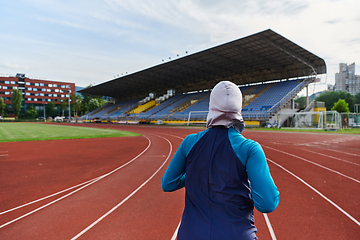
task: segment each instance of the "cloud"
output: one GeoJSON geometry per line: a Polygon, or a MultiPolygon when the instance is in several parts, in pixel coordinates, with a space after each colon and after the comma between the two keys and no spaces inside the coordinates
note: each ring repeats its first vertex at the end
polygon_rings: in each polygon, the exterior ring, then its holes
{"type": "Polygon", "coordinates": [[[343,43],[351,46],[360,44],[360,38],[354,38],[352,39],[347,39],[343,41],[343,43]]]}
{"type": "Polygon", "coordinates": [[[62,25],[74,28],[83,28],[80,25],[73,22],[68,21],[64,20],[63,20],[47,17],[34,15],[33,18],[39,21],[41,21],[49,23],[53,23],[62,25]]]}
{"type": "MultiPolygon", "coordinates": [[[[193,53],[270,28],[325,60],[328,66],[329,79],[333,79],[333,73],[340,61],[357,61],[360,35],[356,30],[360,20],[358,12],[360,0],[343,0],[339,1],[327,0],[221,0],[130,0],[99,0],[95,1],[81,0],[74,1],[66,0],[22,0],[22,5],[9,15],[11,19],[5,19],[8,24],[0,25],[0,49],[7,64],[16,63],[20,68],[28,66],[28,72],[40,76],[46,74],[54,79],[99,82],[124,72],[133,72],[160,63],[161,59],[176,58],[176,54],[185,55],[185,51],[193,53]],[[16,60],[15,54],[20,55],[16,60]],[[14,22],[19,24],[14,27],[14,22]]],[[[14,9],[15,3],[8,2],[8,9],[14,9]]]]}
{"type": "Polygon", "coordinates": [[[20,71],[26,71],[30,69],[28,66],[16,64],[8,63],[2,63],[1,65],[0,63],[0,68],[3,68],[11,70],[20,71]]]}
{"type": "Polygon", "coordinates": [[[341,18],[338,18],[334,19],[325,21],[326,24],[335,24],[343,22],[342,21],[342,19],[341,18]]]}

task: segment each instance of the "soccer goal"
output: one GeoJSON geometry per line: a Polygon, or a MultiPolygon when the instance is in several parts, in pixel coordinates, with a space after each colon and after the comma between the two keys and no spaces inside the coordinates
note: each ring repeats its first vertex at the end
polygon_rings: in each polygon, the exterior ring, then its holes
{"type": "Polygon", "coordinates": [[[206,124],[207,116],[209,111],[190,111],[188,116],[188,120],[187,125],[188,126],[191,124],[206,124]]]}
{"type": "Polygon", "coordinates": [[[318,129],[337,130],[342,127],[341,126],[341,116],[338,112],[334,111],[322,111],[318,112],[302,112],[293,114],[291,118],[291,123],[290,127],[300,129],[318,129]]]}

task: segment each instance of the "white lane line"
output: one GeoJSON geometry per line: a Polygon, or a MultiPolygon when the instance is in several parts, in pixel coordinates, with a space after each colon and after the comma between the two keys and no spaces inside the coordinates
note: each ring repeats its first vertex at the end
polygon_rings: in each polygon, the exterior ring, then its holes
{"type": "MultiPolygon", "coordinates": [[[[19,217],[4,224],[0,226],[0,229],[23,218],[32,214],[38,211],[55,203],[79,191],[89,186],[106,177],[124,167],[134,161],[138,158],[144,153],[148,150],[151,145],[151,140],[145,136],[144,136],[149,142],[147,147],[139,154],[131,160],[119,167],[115,169],[110,172],[92,180],[88,181],[89,183],[82,187],[78,188],[78,189],[67,194],[53,201],[38,208],[19,217]]],[[[31,203],[37,202],[37,201],[38,200],[34,201],[31,203]]],[[[44,199],[49,197],[50,196],[43,198],[44,199]]],[[[22,207],[20,206],[15,209],[22,207]]]]}
{"type": "Polygon", "coordinates": [[[344,154],[347,154],[353,156],[360,156],[360,155],[352,153],[345,152],[332,149],[327,149],[325,150],[330,150],[336,152],[344,154]]]}
{"type": "Polygon", "coordinates": [[[318,145],[330,146],[334,144],[342,143],[351,141],[355,140],[359,140],[359,138],[358,136],[348,137],[349,136],[345,137],[339,138],[323,141],[317,142],[311,142],[296,144],[297,145],[309,146],[318,145]]]}
{"type": "Polygon", "coordinates": [[[0,157],[4,157],[8,156],[8,151],[0,151],[0,157]]]}
{"type": "Polygon", "coordinates": [[[291,156],[299,159],[312,164],[327,170],[332,172],[349,179],[358,183],[360,183],[360,180],[355,179],[339,172],[334,170],[321,165],[306,159],[289,153],[276,149],[275,149],[271,147],[265,146],[264,145],[262,146],[279,152],[280,152],[291,156]]]}
{"type": "Polygon", "coordinates": [[[21,216],[6,223],[0,226],[0,229],[17,221],[34,213],[57,202],[79,191],[85,188],[102,179],[102,177],[94,181],[89,183],[82,187],[59,198],[53,201],[38,208],[21,216]]]}
{"type": "Polygon", "coordinates": [[[360,166],[360,164],[345,160],[335,157],[324,154],[317,152],[306,149],[301,149],[302,151],[306,151],[316,154],[331,158],[337,160],[345,162],[359,166],[360,166]]]}
{"type": "Polygon", "coordinates": [[[170,141],[164,137],[158,136],[166,140],[169,144],[170,145],[170,149],[169,153],[167,157],[160,167],[142,184],[135,190],[118,204],[111,209],[106,213],[95,221],[90,225],[78,234],[72,238],[70,239],[73,240],[77,239],[81,236],[97,224],[113,212],[129,199],[136,193],[144,186],[158,173],[168,160],[172,152],[172,145],[170,141]]]}
{"type": "MultiPolygon", "coordinates": [[[[176,240],[177,238],[178,231],[181,223],[181,221],[180,221],[171,239],[172,240],[176,240]]],[[[164,135],[168,135],[179,139],[183,140],[186,139],[175,135],[169,134],[165,134],[164,132],[164,135]]]]}
{"type": "Polygon", "coordinates": [[[93,181],[98,180],[96,179],[103,177],[101,176],[90,180],[77,185],[66,189],[53,194],[47,196],[33,201],[17,207],[7,210],[3,212],[0,212],[0,215],[16,210],[32,204],[35,203],[39,202],[46,199],[60,194],[66,192],[70,190],[81,186],[93,181]]]}
{"type": "Polygon", "coordinates": [[[175,135],[163,133],[165,135],[171,136],[177,138],[178,138],[182,140],[186,139],[175,135]]]}
{"type": "Polygon", "coordinates": [[[176,240],[177,238],[178,231],[181,223],[181,221],[180,221],[171,239],[172,240],[176,240]]]}
{"type": "Polygon", "coordinates": [[[360,222],[353,217],[332,201],[324,195],[309,184],[299,177],[285,168],[279,164],[267,158],[268,161],[279,167],[294,177],[300,181],[315,192],[327,201],[336,208],[350,219],[359,226],[360,226],[360,222]]]}
{"type": "Polygon", "coordinates": [[[270,233],[272,240],[276,240],[276,237],[274,231],[272,227],[269,219],[266,213],[263,213],[263,215],[265,219],[266,223],[270,233]]]}

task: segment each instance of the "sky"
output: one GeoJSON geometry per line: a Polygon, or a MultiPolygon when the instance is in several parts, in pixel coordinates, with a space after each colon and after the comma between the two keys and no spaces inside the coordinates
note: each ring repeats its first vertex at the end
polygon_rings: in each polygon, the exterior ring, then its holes
{"type": "Polygon", "coordinates": [[[344,62],[350,64],[355,62],[356,68],[355,73],[360,76],[360,0],[354,0],[200,0],[45,0],[0,0],[0,76],[13,76],[17,73],[24,73],[30,78],[72,82],[81,87],[102,83],[123,75],[130,74],[169,61],[265,30],[270,29],[325,60],[327,67],[327,74],[318,76],[321,81],[310,88],[309,92],[316,92],[325,89],[328,84],[335,84],[335,73],[339,71],[339,63],[344,62]]]}

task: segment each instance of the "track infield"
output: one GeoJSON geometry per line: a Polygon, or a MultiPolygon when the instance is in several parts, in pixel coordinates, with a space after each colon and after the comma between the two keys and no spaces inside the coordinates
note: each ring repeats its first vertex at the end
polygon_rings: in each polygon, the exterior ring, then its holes
{"type": "Polygon", "coordinates": [[[112,129],[106,129],[86,127],[72,126],[61,124],[53,125],[55,124],[33,123],[24,123],[16,122],[14,123],[0,123],[0,142],[6,142],[29,141],[48,140],[71,139],[97,138],[114,137],[135,136],[139,136],[139,134],[131,132],[124,131],[112,129]]]}

